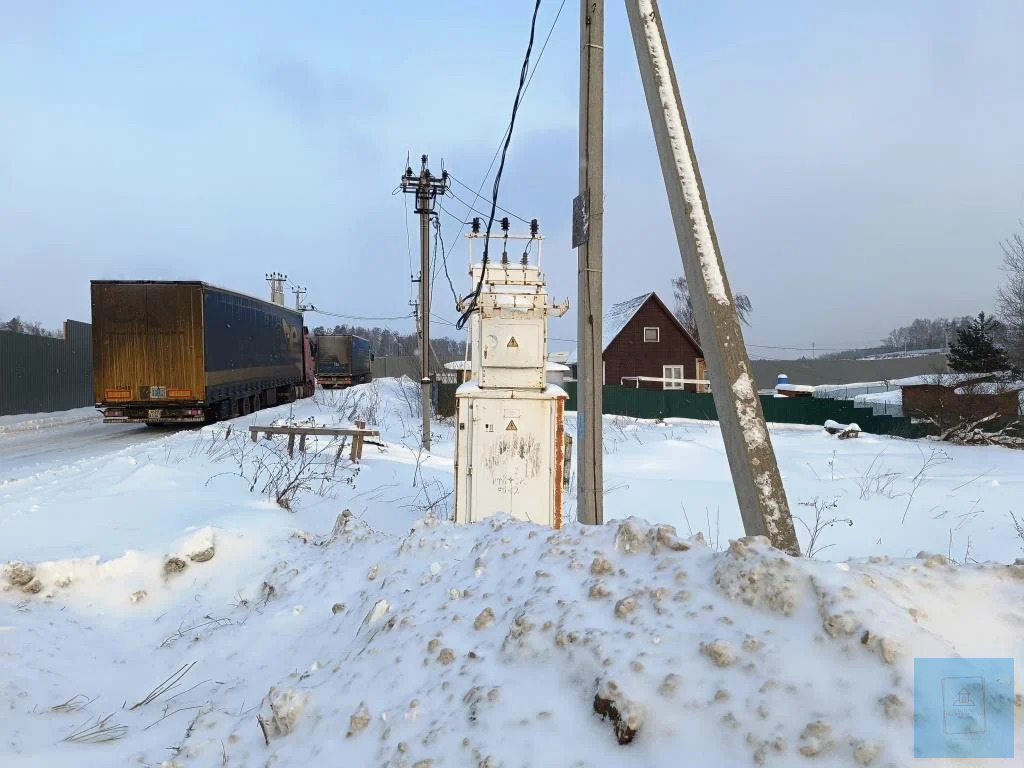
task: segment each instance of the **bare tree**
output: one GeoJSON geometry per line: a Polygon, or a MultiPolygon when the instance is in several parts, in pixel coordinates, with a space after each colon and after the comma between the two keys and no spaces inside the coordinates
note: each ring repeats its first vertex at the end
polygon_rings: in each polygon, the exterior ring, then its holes
{"type": "MultiPolygon", "coordinates": [[[[674,314],[694,339],[699,343],[699,336],[691,296],[685,276],[679,276],[672,280],[673,293],[675,301],[675,307],[674,314]]],[[[734,299],[738,315],[742,323],[749,326],[749,316],[752,312],[752,304],[747,294],[735,294],[734,299]]]]}
{"type": "Polygon", "coordinates": [[[5,322],[0,322],[0,330],[4,330],[29,335],[62,338],[62,331],[55,331],[45,328],[41,323],[33,321],[24,321],[18,315],[5,322]]]}
{"type": "Polygon", "coordinates": [[[1024,369],[1024,219],[1021,223],[1022,232],[1018,232],[1000,244],[1004,253],[1003,268],[1007,275],[1006,282],[999,287],[997,294],[997,309],[1005,327],[1007,351],[1010,362],[1018,369],[1024,369]]]}

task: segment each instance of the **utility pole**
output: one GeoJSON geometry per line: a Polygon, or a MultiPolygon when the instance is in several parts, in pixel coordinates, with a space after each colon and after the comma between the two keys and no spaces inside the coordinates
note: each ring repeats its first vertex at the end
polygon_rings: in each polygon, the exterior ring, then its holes
{"type": "Polygon", "coordinates": [[[293,286],[292,291],[295,296],[295,309],[300,312],[305,309],[301,300],[304,295],[308,292],[305,287],[293,286]]]}
{"type": "Polygon", "coordinates": [[[753,378],[735,303],[727,280],[667,44],[657,0],[626,0],[626,7],[661,164],[686,280],[691,289],[699,334],[714,384],[713,395],[746,535],[766,535],[775,547],[798,557],[799,546],[776,459],[753,378]]]}
{"type": "Polygon", "coordinates": [[[450,183],[447,171],[442,171],[441,179],[433,176],[427,166],[427,154],[421,155],[421,170],[418,176],[414,175],[411,166],[407,168],[401,180],[402,192],[415,195],[415,211],[420,217],[421,264],[419,286],[421,378],[422,410],[422,445],[425,450],[430,450],[431,402],[431,375],[429,366],[430,348],[429,334],[430,292],[430,255],[429,251],[430,229],[430,219],[434,212],[434,206],[437,195],[444,195],[448,190],[450,183]]]}
{"type": "Polygon", "coordinates": [[[578,248],[578,302],[577,369],[578,391],[577,434],[578,454],[577,517],[582,524],[603,525],[603,342],[602,319],[603,173],[604,0],[581,0],[580,35],[579,181],[579,195],[573,202],[573,246],[578,248]]]}
{"type": "Polygon", "coordinates": [[[284,283],[287,279],[287,276],[279,272],[266,273],[266,281],[270,284],[271,294],[271,302],[284,307],[285,301],[284,283]]]}

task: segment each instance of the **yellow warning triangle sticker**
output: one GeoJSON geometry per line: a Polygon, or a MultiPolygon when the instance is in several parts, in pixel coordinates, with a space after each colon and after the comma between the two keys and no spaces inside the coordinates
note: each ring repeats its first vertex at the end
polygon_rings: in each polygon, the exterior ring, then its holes
{"type": "Polygon", "coordinates": [[[518,343],[514,336],[512,336],[508,342],[507,345],[508,348],[518,348],[518,343]]]}
{"type": "Polygon", "coordinates": [[[517,431],[517,428],[513,420],[510,420],[506,428],[506,431],[517,431]]]}

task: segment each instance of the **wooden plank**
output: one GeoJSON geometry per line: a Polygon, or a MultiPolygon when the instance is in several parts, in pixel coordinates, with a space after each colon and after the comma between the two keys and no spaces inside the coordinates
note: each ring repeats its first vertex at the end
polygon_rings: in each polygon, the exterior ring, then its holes
{"type": "Polygon", "coordinates": [[[346,428],[308,427],[283,427],[261,426],[251,425],[249,429],[251,433],[273,435],[277,434],[286,435],[341,436],[354,436],[371,437],[380,436],[380,431],[371,429],[346,428]]]}
{"type": "Polygon", "coordinates": [[[358,446],[356,449],[356,459],[361,460],[363,451],[364,437],[362,433],[365,429],[366,423],[362,420],[356,420],[354,423],[356,427],[360,432],[360,434],[353,436],[353,443],[358,446]]]}
{"type": "Polygon", "coordinates": [[[290,457],[294,456],[294,451],[295,433],[289,434],[288,441],[288,452],[290,457]]]}
{"type": "Polygon", "coordinates": [[[301,433],[299,440],[299,452],[305,453],[307,433],[301,433]]]}

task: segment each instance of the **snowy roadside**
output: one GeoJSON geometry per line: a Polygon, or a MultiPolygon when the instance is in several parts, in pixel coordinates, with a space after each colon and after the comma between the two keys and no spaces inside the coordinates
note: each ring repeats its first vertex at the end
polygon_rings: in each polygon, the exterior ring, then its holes
{"type": "Polygon", "coordinates": [[[742,535],[715,425],[608,419],[606,430],[606,514],[673,523],[681,534],[640,520],[558,532],[502,519],[467,527],[449,523],[453,428],[438,424],[433,456],[418,451],[415,385],[385,381],[256,414],[259,423],[311,419],[327,425],[362,418],[381,427],[383,446],[368,446],[358,469],[339,458],[334,442],[311,440],[303,483],[289,496],[279,496],[303,458],[287,461],[282,440],[248,441],[247,419],[176,434],[0,483],[0,560],[25,562],[0,574],[0,696],[11,705],[0,722],[0,765],[313,765],[677,765],[681,754],[701,766],[908,765],[912,756],[914,656],[1001,656],[1024,664],[1024,567],[1009,517],[1024,477],[1024,455],[1000,448],[950,448],[946,456],[931,455],[929,443],[871,437],[839,441],[815,429],[771,429],[792,505],[810,526],[799,531],[805,552],[817,513],[819,556],[846,562],[786,558],[756,540],[728,544],[742,535]]]}
{"type": "Polygon", "coordinates": [[[64,425],[102,421],[102,416],[94,407],[89,406],[56,413],[41,413],[0,416],[0,434],[42,430],[64,425]]]}

